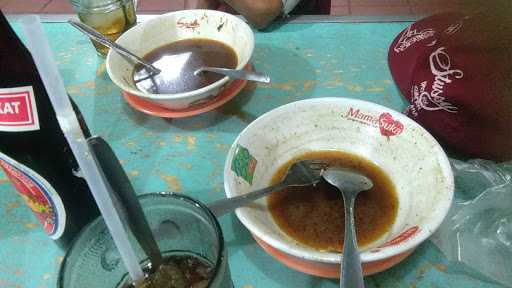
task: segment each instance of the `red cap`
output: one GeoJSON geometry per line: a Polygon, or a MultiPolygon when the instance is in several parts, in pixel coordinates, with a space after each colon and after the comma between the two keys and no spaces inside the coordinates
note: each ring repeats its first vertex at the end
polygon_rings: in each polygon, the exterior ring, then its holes
{"type": "Polygon", "coordinates": [[[504,27],[498,23],[492,23],[493,19],[483,12],[470,16],[453,13],[446,13],[425,18],[411,25],[396,37],[389,50],[389,64],[392,75],[403,95],[410,103],[405,112],[410,117],[425,127],[442,143],[468,156],[496,160],[505,160],[512,159],[512,92],[510,88],[512,80],[511,68],[512,60],[509,43],[498,38],[504,27]]]}

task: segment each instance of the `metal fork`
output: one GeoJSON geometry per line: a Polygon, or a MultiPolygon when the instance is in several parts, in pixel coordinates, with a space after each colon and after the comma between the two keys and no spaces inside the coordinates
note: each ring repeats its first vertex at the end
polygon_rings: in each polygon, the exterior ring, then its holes
{"type": "Polygon", "coordinates": [[[290,186],[305,186],[317,184],[321,178],[322,171],[327,168],[327,164],[318,160],[302,160],[291,165],[282,181],[269,187],[261,189],[241,195],[216,201],[207,205],[208,207],[216,217],[219,217],[234,210],[239,207],[244,206],[273,192],[278,191],[290,186]]]}

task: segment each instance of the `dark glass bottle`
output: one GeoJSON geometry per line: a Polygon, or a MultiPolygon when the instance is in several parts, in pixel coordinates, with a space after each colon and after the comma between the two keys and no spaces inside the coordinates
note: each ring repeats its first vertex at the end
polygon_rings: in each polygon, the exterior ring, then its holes
{"type": "MultiPolygon", "coordinates": [[[[79,176],[79,167],[68,143],[58,123],[56,115],[31,55],[10,26],[4,14],[0,10],[0,165],[14,186],[41,223],[49,236],[65,249],[74,238],[81,228],[99,215],[99,211],[85,180],[79,176]]],[[[76,105],[72,103],[85,136],[89,137],[89,131],[76,105]]]]}

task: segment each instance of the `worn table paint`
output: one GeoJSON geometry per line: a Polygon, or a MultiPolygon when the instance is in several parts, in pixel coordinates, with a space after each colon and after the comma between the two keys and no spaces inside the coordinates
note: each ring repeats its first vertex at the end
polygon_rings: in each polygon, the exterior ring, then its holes
{"type": "MultiPolygon", "coordinates": [[[[272,76],[273,84],[268,85],[250,84],[240,95],[218,110],[194,117],[174,120],[157,118],[135,111],[122,98],[118,88],[113,85],[105,71],[104,59],[98,57],[88,39],[65,23],[46,23],[44,26],[69,93],[79,106],[93,134],[101,135],[112,145],[138,193],[161,191],[173,191],[187,194],[206,202],[223,198],[223,167],[227,151],[239,132],[257,117],[278,106],[301,99],[330,96],[364,99],[402,111],[405,104],[392,80],[387,64],[387,49],[394,36],[411,23],[318,23],[277,25],[267,33],[256,33],[256,46],[253,62],[256,69],[267,72],[272,76]]],[[[37,221],[2,173],[0,180],[0,287],[23,287],[32,288],[55,287],[59,267],[64,253],[44,234],[37,221]]],[[[220,219],[227,244],[232,275],[236,287],[250,288],[297,287],[339,287],[336,281],[312,277],[289,269],[266,254],[255,242],[233,214],[220,219]]],[[[366,279],[367,287],[454,287],[500,287],[461,266],[448,262],[432,243],[426,242],[410,257],[394,268],[366,279]]]]}

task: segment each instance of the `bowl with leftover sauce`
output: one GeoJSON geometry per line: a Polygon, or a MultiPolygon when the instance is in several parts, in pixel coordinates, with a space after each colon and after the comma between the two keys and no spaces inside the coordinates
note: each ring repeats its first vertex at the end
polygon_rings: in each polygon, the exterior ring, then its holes
{"type": "Polygon", "coordinates": [[[223,12],[210,10],[181,10],[156,17],[141,23],[130,29],[121,35],[116,42],[163,71],[157,75],[150,74],[145,67],[136,64],[115,52],[111,50],[107,55],[106,64],[107,71],[112,81],[124,91],[130,94],[152,102],[162,107],[175,110],[186,109],[211,100],[231,81],[228,77],[216,73],[205,72],[195,75],[193,71],[202,66],[242,69],[249,63],[254,49],[254,34],[248,25],[238,17],[223,12]]]}
{"type": "MultiPolygon", "coordinates": [[[[237,196],[278,182],[292,163],[304,159],[318,159],[330,166],[338,166],[358,171],[371,179],[375,187],[359,194],[355,206],[356,231],[365,275],[377,273],[394,266],[410,254],[438,228],[451,206],[454,188],[453,175],[447,156],[436,140],[418,124],[404,115],[391,109],[369,102],[344,98],[315,98],[291,103],[277,108],[261,116],[245,128],[236,139],[228,153],[224,170],[225,189],[227,197],[237,196]]],[[[322,180],[315,186],[288,188],[236,210],[236,215],[264,250],[286,265],[301,272],[328,278],[339,277],[344,228],[343,199],[339,192],[322,180]]]]}

